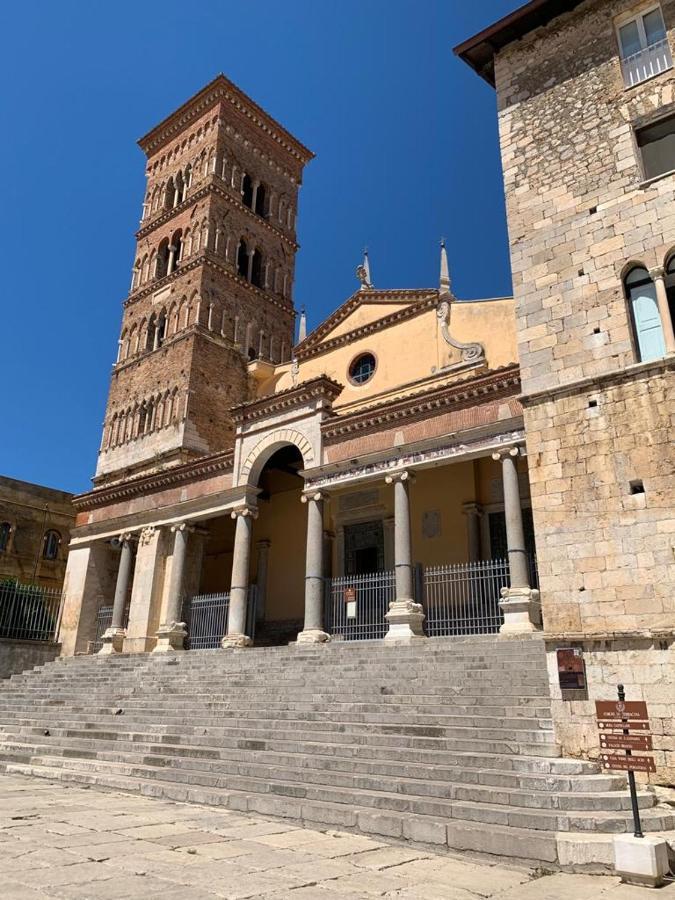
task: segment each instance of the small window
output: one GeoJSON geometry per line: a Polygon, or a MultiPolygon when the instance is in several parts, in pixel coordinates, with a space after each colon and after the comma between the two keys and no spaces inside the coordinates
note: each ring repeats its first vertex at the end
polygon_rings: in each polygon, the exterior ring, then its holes
{"type": "Polygon", "coordinates": [[[49,560],[55,560],[58,554],[58,550],[61,540],[60,534],[54,530],[50,530],[46,532],[44,539],[43,558],[49,560]]]}
{"type": "Polygon", "coordinates": [[[648,180],[675,170],[675,114],[637,130],[636,135],[637,142],[641,154],[644,177],[648,180]]]}
{"type": "Polygon", "coordinates": [[[658,5],[642,12],[617,28],[625,86],[630,87],[671,68],[672,68],[672,59],[661,9],[658,5]]]}
{"type": "Polygon", "coordinates": [[[375,357],[370,353],[366,353],[357,357],[351,364],[349,370],[349,377],[352,382],[358,385],[361,385],[370,380],[375,372],[376,364],[375,357]]]}
{"type": "Polygon", "coordinates": [[[8,550],[12,529],[11,522],[2,522],[0,525],[0,552],[4,552],[8,550]]]}

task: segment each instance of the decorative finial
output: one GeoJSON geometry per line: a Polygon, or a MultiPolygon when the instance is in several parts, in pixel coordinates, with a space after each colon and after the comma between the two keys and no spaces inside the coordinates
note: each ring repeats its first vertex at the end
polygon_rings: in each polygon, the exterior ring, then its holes
{"type": "Polygon", "coordinates": [[[451,293],[451,284],[448,261],[446,248],[445,239],[441,237],[440,245],[441,249],[440,272],[440,282],[439,287],[441,296],[442,295],[451,293]]]}
{"type": "Polygon", "coordinates": [[[368,252],[367,246],[363,252],[364,254],[363,263],[356,268],[356,275],[361,284],[360,290],[372,289],[373,285],[371,279],[368,252]]]}
{"type": "Polygon", "coordinates": [[[306,339],[307,333],[306,314],[304,304],[301,308],[299,323],[298,336],[298,343],[299,343],[306,339]]]}

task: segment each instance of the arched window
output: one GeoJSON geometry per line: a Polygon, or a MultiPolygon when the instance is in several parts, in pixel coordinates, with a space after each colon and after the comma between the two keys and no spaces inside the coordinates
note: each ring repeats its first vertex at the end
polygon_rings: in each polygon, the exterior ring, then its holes
{"type": "Polygon", "coordinates": [[[255,213],[261,216],[265,216],[266,194],[266,190],[264,184],[259,184],[256,195],[255,213]]]}
{"type": "Polygon", "coordinates": [[[629,304],[638,354],[641,361],[648,361],[665,356],[665,345],[662,325],[657,302],[655,285],[647,270],[641,266],[635,266],[625,277],[624,282],[627,299],[629,304]]]}
{"type": "Polygon", "coordinates": [[[180,204],[183,201],[185,192],[185,186],[182,173],[179,171],[176,176],[175,185],[176,183],[176,205],[180,204]]]}
{"type": "Polygon", "coordinates": [[[251,273],[251,283],[258,287],[262,287],[262,255],[260,250],[256,248],[253,254],[251,273]]]}
{"type": "Polygon", "coordinates": [[[153,314],[148,322],[146,338],[145,349],[150,351],[155,348],[156,332],[156,328],[157,326],[155,314],[153,314]]]}
{"type": "Polygon", "coordinates": [[[146,430],[148,417],[148,410],[144,401],[140,408],[138,422],[138,435],[144,434],[146,430]]]}
{"type": "Polygon", "coordinates": [[[157,259],[155,273],[156,278],[160,279],[166,276],[168,272],[169,258],[169,242],[168,238],[164,238],[161,242],[158,248],[157,255],[157,259]]]}
{"type": "Polygon", "coordinates": [[[0,525],[0,552],[4,552],[8,550],[12,529],[11,523],[7,522],[2,522],[0,525]]]}
{"type": "Polygon", "coordinates": [[[239,244],[237,258],[237,271],[240,276],[246,279],[248,278],[248,249],[246,243],[242,238],[239,244]]]}
{"type": "Polygon", "coordinates": [[[49,560],[55,560],[58,555],[58,549],[61,542],[61,535],[56,530],[48,530],[45,534],[43,548],[43,558],[49,560]]]}
{"type": "Polygon", "coordinates": [[[167,319],[166,314],[162,311],[159,316],[156,326],[154,347],[161,347],[164,341],[166,333],[167,319]]]}
{"type": "Polygon", "coordinates": [[[252,180],[248,174],[245,174],[242,181],[242,203],[251,209],[253,201],[253,185],[252,180]]]}
{"type": "Polygon", "coordinates": [[[164,209],[168,210],[174,207],[176,196],[176,190],[173,178],[169,178],[166,187],[164,201],[164,209]]]}

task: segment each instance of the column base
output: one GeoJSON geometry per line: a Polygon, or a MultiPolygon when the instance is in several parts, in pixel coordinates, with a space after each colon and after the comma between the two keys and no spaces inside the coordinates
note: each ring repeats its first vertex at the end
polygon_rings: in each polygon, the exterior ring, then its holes
{"type": "Polygon", "coordinates": [[[407,642],[426,638],[423,631],[424,612],[421,604],[416,603],[411,599],[392,601],[385,617],[389,624],[389,629],[384,639],[385,642],[407,642]]]}
{"type": "Polygon", "coordinates": [[[500,634],[507,635],[531,633],[542,629],[541,607],[539,599],[539,591],[528,587],[510,587],[501,589],[501,599],[499,604],[504,614],[504,622],[500,628],[500,634]]]}
{"type": "Polygon", "coordinates": [[[111,655],[117,653],[122,653],[126,630],[123,628],[115,628],[111,627],[106,630],[102,636],[102,646],[97,655],[111,655]]]}
{"type": "Polygon", "coordinates": [[[187,631],[185,623],[180,622],[178,623],[174,622],[161,625],[156,634],[157,642],[152,652],[155,653],[164,653],[184,650],[184,642],[187,635],[187,631]]]}
{"type": "Polygon", "coordinates": [[[221,648],[226,649],[234,649],[251,647],[253,643],[252,639],[247,635],[239,633],[232,633],[224,636],[221,642],[221,648]]]}
{"type": "Polygon", "coordinates": [[[297,636],[297,644],[309,644],[330,642],[331,636],[327,633],[319,629],[309,629],[301,631],[297,636]]]}

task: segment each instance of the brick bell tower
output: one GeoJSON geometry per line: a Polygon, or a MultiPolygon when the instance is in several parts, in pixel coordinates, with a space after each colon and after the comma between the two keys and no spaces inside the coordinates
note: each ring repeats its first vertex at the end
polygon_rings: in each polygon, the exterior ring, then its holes
{"type": "Polygon", "coordinates": [[[114,366],[94,484],[100,485],[151,472],[230,448],[235,433],[229,410],[249,398],[248,361],[260,358],[276,363],[290,359],[295,319],[292,298],[296,245],[295,230],[298,193],[304,166],[314,155],[221,74],[138,142],[147,157],[147,186],[129,296],[125,299],[117,362],[114,366]]]}

